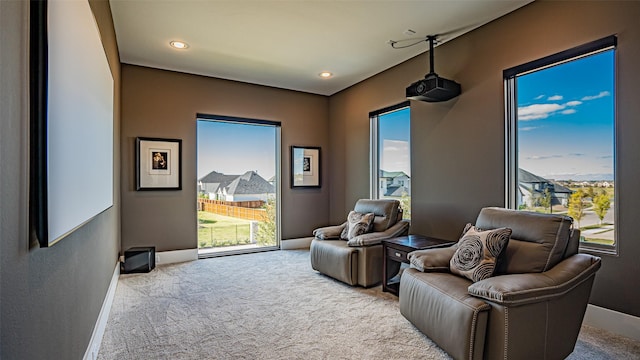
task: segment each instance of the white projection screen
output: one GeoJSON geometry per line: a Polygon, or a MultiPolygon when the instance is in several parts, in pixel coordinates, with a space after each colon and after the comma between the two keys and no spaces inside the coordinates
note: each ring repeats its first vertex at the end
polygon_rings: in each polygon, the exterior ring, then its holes
{"type": "Polygon", "coordinates": [[[48,0],[47,9],[48,68],[47,87],[47,153],[46,157],[47,165],[47,231],[46,242],[40,238],[40,246],[50,246],[113,205],[113,80],[96,22],[87,0],[48,0]]]}

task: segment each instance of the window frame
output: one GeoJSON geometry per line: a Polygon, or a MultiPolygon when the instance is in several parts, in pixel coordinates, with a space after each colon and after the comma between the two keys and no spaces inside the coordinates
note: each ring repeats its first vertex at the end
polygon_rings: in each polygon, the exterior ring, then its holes
{"type": "Polygon", "coordinates": [[[380,181],[379,175],[380,173],[379,163],[380,157],[380,149],[378,145],[379,141],[379,117],[386,114],[408,108],[410,109],[411,102],[408,100],[397,104],[377,110],[369,113],[370,125],[370,167],[371,171],[370,176],[370,199],[380,199],[379,193],[380,181]]]}
{"type": "MultiPolygon", "coordinates": [[[[217,253],[203,254],[198,254],[199,259],[230,255],[254,253],[263,251],[280,250],[282,245],[282,180],[281,176],[282,168],[282,125],[280,121],[276,121],[232,116],[196,113],[196,139],[197,137],[197,125],[198,121],[211,121],[245,125],[256,125],[273,127],[275,131],[275,142],[274,146],[275,152],[275,181],[276,194],[275,198],[276,204],[276,223],[275,236],[276,244],[272,246],[259,247],[254,249],[234,249],[217,253]]],[[[196,195],[196,199],[198,195],[198,186],[196,186],[196,195]]],[[[196,154],[198,152],[196,144],[196,154]]]]}
{"type": "MultiPolygon", "coordinates": [[[[554,54],[507,69],[503,71],[504,86],[505,124],[505,207],[511,209],[517,209],[517,179],[518,165],[517,160],[518,156],[517,121],[517,96],[516,77],[565,63],[610,50],[614,50],[614,96],[616,96],[617,80],[617,51],[617,38],[614,34],[555,54],[554,54]]],[[[618,230],[619,198],[618,153],[618,145],[617,96],[614,100],[613,119],[613,169],[615,189],[614,196],[614,221],[616,225],[614,229],[614,245],[609,245],[580,242],[579,249],[581,251],[618,256],[620,239],[618,230]]]]}

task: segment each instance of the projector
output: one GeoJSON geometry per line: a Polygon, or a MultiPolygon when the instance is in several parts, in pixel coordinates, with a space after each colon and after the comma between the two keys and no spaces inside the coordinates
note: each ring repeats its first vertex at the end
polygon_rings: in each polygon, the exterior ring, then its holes
{"type": "Polygon", "coordinates": [[[410,86],[406,88],[406,97],[409,99],[430,102],[436,102],[447,101],[461,94],[461,88],[460,84],[454,81],[439,77],[438,74],[430,73],[423,79],[413,83],[410,86]]]}

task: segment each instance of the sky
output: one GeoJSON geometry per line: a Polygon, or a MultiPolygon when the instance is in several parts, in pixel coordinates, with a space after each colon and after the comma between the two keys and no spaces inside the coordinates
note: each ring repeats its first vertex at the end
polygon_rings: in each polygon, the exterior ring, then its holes
{"type": "Polygon", "coordinates": [[[614,98],[614,51],[607,51],[517,77],[518,127],[518,135],[519,167],[542,177],[559,180],[613,180],[614,98]]]}
{"type": "Polygon", "coordinates": [[[379,116],[379,137],[382,144],[380,158],[380,169],[387,171],[403,171],[410,176],[411,174],[409,151],[410,122],[410,107],[379,116]]]}
{"type": "Polygon", "coordinates": [[[247,171],[254,170],[267,181],[276,174],[276,127],[269,126],[242,124],[220,121],[212,121],[198,120],[197,125],[197,175],[199,179],[214,170],[227,175],[241,175],[247,171]]]}

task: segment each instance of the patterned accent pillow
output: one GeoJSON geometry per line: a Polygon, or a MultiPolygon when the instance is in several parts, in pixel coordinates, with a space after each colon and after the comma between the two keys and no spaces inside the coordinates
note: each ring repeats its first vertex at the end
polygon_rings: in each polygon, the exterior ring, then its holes
{"type": "Polygon", "coordinates": [[[340,238],[346,240],[350,240],[357,236],[368,232],[372,230],[373,225],[373,221],[375,217],[375,213],[367,213],[365,214],[353,211],[350,211],[347,218],[347,223],[340,236],[340,238]]]}
{"type": "Polygon", "coordinates": [[[506,248],[512,232],[510,228],[502,228],[490,230],[483,230],[475,228],[475,226],[470,226],[458,242],[458,248],[454,254],[450,261],[450,269],[452,273],[463,276],[475,282],[491,277],[495,272],[497,260],[506,248]]]}

